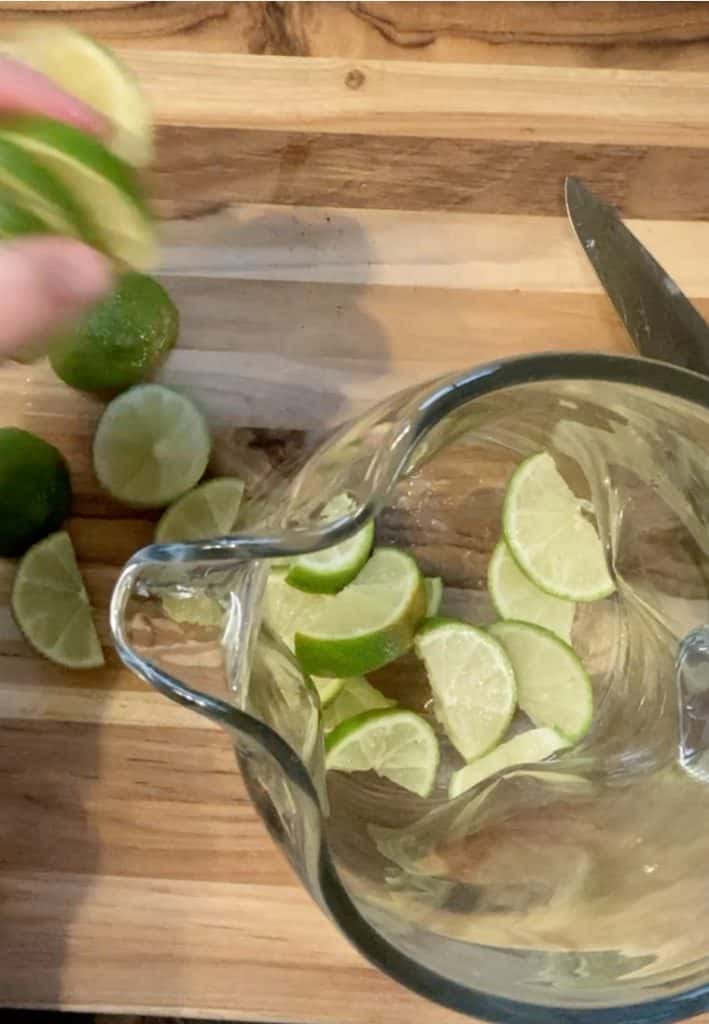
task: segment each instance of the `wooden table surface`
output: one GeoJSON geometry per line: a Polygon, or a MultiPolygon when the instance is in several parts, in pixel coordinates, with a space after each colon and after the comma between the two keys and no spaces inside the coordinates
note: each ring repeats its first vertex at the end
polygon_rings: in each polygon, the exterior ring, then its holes
{"type": "MultiPolygon", "coordinates": [[[[21,15],[40,9],[93,33],[120,51],[150,94],[159,128],[151,188],[164,225],[165,265],[183,320],[182,342],[163,375],[206,400],[215,430],[236,445],[253,474],[304,431],[338,420],[408,383],[496,356],[543,349],[628,350],[628,340],[566,225],[562,199],[563,175],[577,173],[635,220],[637,231],[705,312],[709,310],[709,9],[707,3],[420,3],[38,3],[0,5],[0,33],[21,15]]],[[[397,1024],[411,1015],[421,1024],[441,1024],[461,1019],[410,994],[370,968],[316,909],[266,835],[246,797],[226,737],[148,691],[107,652],[107,668],[75,677],[37,659],[18,634],[7,609],[12,565],[0,569],[0,1004],[335,1024],[397,1024]]],[[[151,535],[151,522],[105,500],[91,473],[88,442],[101,404],[66,389],[42,366],[4,369],[0,383],[1,422],[22,424],[55,441],[71,460],[77,498],[71,528],[107,643],[106,606],[118,566],[151,535]]]]}

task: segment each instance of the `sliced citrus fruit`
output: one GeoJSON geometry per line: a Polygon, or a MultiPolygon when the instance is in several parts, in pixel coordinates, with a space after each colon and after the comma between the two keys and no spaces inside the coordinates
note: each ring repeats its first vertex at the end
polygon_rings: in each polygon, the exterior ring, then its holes
{"type": "Polygon", "coordinates": [[[354,581],[325,603],[317,616],[307,625],[298,623],[295,639],[296,656],[305,669],[313,675],[344,678],[367,673],[394,660],[410,648],[416,627],[425,613],[425,593],[421,574],[415,561],[410,555],[393,548],[378,548],[354,581]]]}
{"type": "Polygon", "coordinates": [[[569,745],[568,740],[554,729],[543,727],[526,731],[502,743],[493,750],[460,769],[452,773],[449,785],[449,797],[453,798],[493,775],[509,767],[542,761],[569,745]]]}
{"type": "MultiPolygon", "coordinates": [[[[337,593],[357,576],[370,554],[374,537],[374,522],[368,522],[350,538],[332,547],[305,555],[298,556],[291,561],[287,579],[290,584],[303,590],[320,593],[337,593]]],[[[322,522],[330,522],[347,514],[355,504],[347,495],[340,495],[327,504],[322,514],[322,522]]]]}
{"type": "Polygon", "coordinates": [[[566,642],[570,642],[572,625],[575,613],[575,603],[552,595],[542,590],[521,570],[512,556],[505,542],[501,540],[494,550],[488,569],[488,589],[497,614],[503,619],[513,619],[534,623],[549,629],[566,642]]]}
{"type": "Polygon", "coordinates": [[[325,710],[323,714],[323,728],[327,734],[342,722],[366,711],[396,706],[396,702],[384,696],[363,677],[353,677],[342,681],[343,686],[340,692],[325,710]]]}
{"type": "MultiPolygon", "coordinates": [[[[94,233],[91,223],[72,193],[59,178],[17,143],[0,135],[0,186],[4,193],[4,202],[12,202],[25,212],[25,218],[32,217],[44,226],[44,232],[72,236],[93,242],[94,233]]],[[[17,213],[13,219],[18,223],[17,213]]]]}
{"type": "Polygon", "coordinates": [[[556,729],[572,742],[578,741],[587,731],[592,721],[593,699],[591,683],[587,672],[573,649],[551,632],[539,626],[524,622],[504,621],[490,626],[489,631],[504,647],[514,668],[517,684],[519,706],[536,726],[546,726],[556,729]]]}
{"type": "Polygon", "coordinates": [[[368,711],[342,722],[326,737],[326,768],[350,773],[352,772],[371,771],[422,797],[428,796],[433,787],[439,762],[439,751],[437,739],[432,728],[423,718],[408,710],[391,708],[368,711]]]}
{"type": "Polygon", "coordinates": [[[596,530],[585,514],[582,503],[574,494],[558,471],[551,455],[544,451],[527,458],[516,469],[508,485],[503,505],[503,525],[504,537],[517,564],[538,587],[557,597],[573,601],[593,601],[610,595],[616,589],[607,567],[604,550],[596,530]]]}
{"type": "Polygon", "coordinates": [[[66,532],[61,531],[51,535],[30,548],[20,562],[13,586],[11,602],[14,616],[25,637],[38,652],[57,664],[73,669],[98,667],[104,663],[103,653],[92,618],[89,602],[77,564],[71,540],[66,532]]]}
{"type": "Polygon", "coordinates": [[[426,617],[431,618],[439,614],[443,593],[443,580],[439,577],[424,577],[424,583],[426,598],[426,617]]]}
{"type": "Polygon", "coordinates": [[[451,619],[433,619],[423,625],[416,638],[415,650],[424,663],[435,702],[435,713],[453,744],[466,761],[476,758],[493,748],[507,730],[515,710],[517,695],[513,669],[502,645],[485,631],[462,621],[451,619]]]}
{"type": "Polygon", "coordinates": [[[244,482],[237,478],[228,477],[211,479],[185,494],[166,510],[157,525],[155,539],[158,543],[185,542],[214,538],[230,534],[234,529],[238,516],[244,491],[244,482]]]}

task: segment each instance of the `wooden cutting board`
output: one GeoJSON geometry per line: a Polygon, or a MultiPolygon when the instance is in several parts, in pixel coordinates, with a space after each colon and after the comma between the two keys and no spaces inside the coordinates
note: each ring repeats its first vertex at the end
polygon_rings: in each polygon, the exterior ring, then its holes
{"type": "MultiPolygon", "coordinates": [[[[634,219],[634,228],[706,313],[709,307],[709,4],[593,4],[519,4],[1,3],[0,30],[31,10],[47,10],[115,45],[146,86],[158,119],[157,159],[149,180],[163,224],[165,278],[182,312],[182,338],[162,377],[195,393],[205,404],[222,446],[248,475],[256,476],[307,432],[336,422],[403,386],[493,357],[545,349],[629,350],[629,342],[569,230],[562,207],[562,176],[577,173],[634,219]]],[[[0,565],[0,1005],[199,1015],[263,1021],[396,1024],[411,1014],[423,1024],[459,1019],[405,991],[369,967],[310,902],[250,807],[225,736],[153,694],[121,667],[108,645],[106,607],[118,566],[151,537],[151,520],[114,505],[101,494],[91,471],[90,440],[101,403],[64,388],[46,367],[7,367],[0,374],[0,423],[26,426],[58,445],[70,460],[77,495],[71,528],[107,647],[107,668],[74,676],[36,658],[14,626],[7,606],[13,565],[0,565]]]]}

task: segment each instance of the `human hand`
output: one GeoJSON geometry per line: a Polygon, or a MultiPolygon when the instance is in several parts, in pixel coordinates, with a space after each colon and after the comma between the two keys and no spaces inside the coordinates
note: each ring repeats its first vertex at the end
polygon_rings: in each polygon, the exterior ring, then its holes
{"type": "MultiPolygon", "coordinates": [[[[0,355],[18,351],[22,345],[71,320],[105,294],[111,286],[111,267],[106,257],[85,244],[73,239],[49,236],[31,236],[0,244],[0,355]]],[[[102,116],[57,87],[42,75],[11,59],[0,56],[0,115],[17,113],[40,114],[70,123],[84,130],[100,136],[105,135],[107,126],[102,116]]]]}

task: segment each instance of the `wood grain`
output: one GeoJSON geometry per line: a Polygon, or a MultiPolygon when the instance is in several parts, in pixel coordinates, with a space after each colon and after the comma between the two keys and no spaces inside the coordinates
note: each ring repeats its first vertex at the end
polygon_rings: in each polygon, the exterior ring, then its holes
{"type": "MultiPolygon", "coordinates": [[[[0,3],[0,37],[29,14],[66,21],[117,47],[151,97],[157,120],[157,159],[148,182],[162,224],[163,276],[181,311],[181,344],[161,371],[161,379],[191,392],[204,407],[217,440],[213,469],[243,474],[250,486],[325,429],[402,387],[484,361],[542,349],[628,352],[631,344],[564,220],[563,175],[577,173],[631,218],[633,228],[709,316],[709,176],[709,3],[594,3],[592,11],[575,3],[56,3],[0,3]]],[[[364,963],[303,892],[250,806],[226,737],[203,721],[164,701],[121,667],[110,645],[106,610],[118,569],[135,550],[151,540],[156,514],[122,508],[100,491],[91,466],[90,439],[103,403],[65,388],[43,364],[5,366],[0,381],[0,423],[22,425],[53,441],[70,460],[76,497],[70,527],[108,657],[105,669],[74,675],[37,658],[18,631],[8,608],[14,566],[0,564],[0,816],[0,1004],[311,1024],[396,1024],[410,1016],[429,1024],[461,1019],[406,992],[364,963]]],[[[405,507],[380,524],[384,533],[406,535],[428,566],[450,556],[415,530],[405,507]]],[[[449,584],[480,573],[480,544],[463,532],[464,551],[449,584]]],[[[466,596],[451,589],[451,605],[466,596]]]]}

